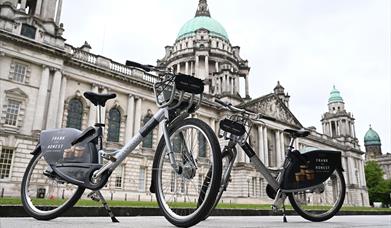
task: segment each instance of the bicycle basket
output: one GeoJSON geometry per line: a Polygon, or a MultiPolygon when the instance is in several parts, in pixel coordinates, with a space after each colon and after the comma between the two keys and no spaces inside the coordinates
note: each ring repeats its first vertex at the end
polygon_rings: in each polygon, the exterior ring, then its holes
{"type": "Polygon", "coordinates": [[[169,107],[169,109],[177,109],[186,110],[190,113],[195,112],[199,107],[201,101],[204,88],[204,84],[202,80],[194,77],[183,74],[167,74],[158,82],[154,83],[154,90],[156,102],[159,108],[165,107],[169,107]]]}

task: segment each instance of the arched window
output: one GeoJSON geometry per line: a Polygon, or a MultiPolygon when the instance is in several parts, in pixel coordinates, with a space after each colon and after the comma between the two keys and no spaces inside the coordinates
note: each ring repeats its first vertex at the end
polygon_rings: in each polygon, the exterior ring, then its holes
{"type": "MultiPolygon", "coordinates": [[[[153,129],[143,140],[143,147],[146,148],[152,148],[153,138],[153,129]]],[[[151,110],[148,110],[148,112],[146,116],[144,117],[143,122],[144,126],[152,117],[152,115],[151,110]]]]}
{"type": "Polygon", "coordinates": [[[75,128],[81,130],[82,122],[83,106],[80,100],[73,98],[74,99],[70,100],[68,107],[68,111],[67,122],[66,127],[73,128],[75,128]]]}
{"type": "Polygon", "coordinates": [[[198,139],[199,155],[197,156],[202,157],[206,157],[206,140],[204,136],[200,131],[198,134],[198,139]]]}
{"type": "Polygon", "coordinates": [[[109,112],[108,127],[108,135],[107,140],[113,142],[119,142],[120,129],[121,117],[120,111],[116,108],[112,108],[109,112]]]}

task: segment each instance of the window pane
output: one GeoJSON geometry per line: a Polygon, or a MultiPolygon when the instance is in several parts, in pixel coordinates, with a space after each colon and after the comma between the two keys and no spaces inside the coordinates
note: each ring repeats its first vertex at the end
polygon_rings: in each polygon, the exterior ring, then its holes
{"type": "Polygon", "coordinates": [[[22,24],[21,35],[32,39],[35,39],[36,33],[36,28],[33,26],[26,24],[22,24]]]}
{"type": "Polygon", "coordinates": [[[1,151],[0,158],[0,179],[8,178],[10,175],[10,169],[12,161],[14,150],[12,149],[3,148],[1,151]]]}
{"type": "MultiPolygon", "coordinates": [[[[153,136],[153,129],[143,140],[143,147],[146,148],[152,148],[153,136]]],[[[143,120],[143,124],[145,125],[151,118],[153,116],[146,116],[143,120]]]]}
{"type": "Polygon", "coordinates": [[[69,102],[68,111],[67,124],[66,126],[70,128],[75,128],[81,130],[82,122],[83,107],[81,101],[80,101],[77,99],[73,99],[69,102]]]}
{"type": "Polygon", "coordinates": [[[119,142],[120,128],[121,115],[118,109],[116,108],[112,108],[109,112],[109,118],[108,137],[108,141],[115,142],[119,142]]]}
{"type": "Polygon", "coordinates": [[[27,66],[19,63],[17,63],[15,64],[15,68],[14,70],[12,79],[19,82],[24,82],[25,74],[26,76],[27,66]]]}
{"type": "Polygon", "coordinates": [[[12,100],[8,100],[8,103],[6,113],[5,124],[15,126],[17,125],[17,120],[19,112],[20,104],[20,102],[12,100]]]}

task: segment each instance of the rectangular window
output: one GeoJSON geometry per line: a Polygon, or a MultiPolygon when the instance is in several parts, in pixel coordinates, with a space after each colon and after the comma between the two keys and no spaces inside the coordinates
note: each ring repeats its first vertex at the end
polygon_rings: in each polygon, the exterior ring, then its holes
{"type": "Polygon", "coordinates": [[[17,122],[20,106],[20,102],[13,100],[8,100],[8,103],[6,111],[5,124],[15,126],[17,126],[17,122]]]}
{"type": "Polygon", "coordinates": [[[117,169],[115,171],[115,188],[121,189],[122,187],[123,189],[123,178],[124,170],[124,166],[120,166],[122,167],[117,167],[117,169]]]}
{"type": "Polygon", "coordinates": [[[9,178],[10,174],[11,166],[14,150],[12,149],[7,148],[3,148],[1,151],[0,158],[0,179],[2,179],[9,178]]]}
{"type": "Polygon", "coordinates": [[[12,80],[14,80],[23,83],[25,79],[27,72],[27,66],[23,64],[17,63],[15,63],[14,71],[12,76],[12,80]]]}
{"type": "Polygon", "coordinates": [[[146,168],[142,167],[140,168],[139,177],[139,191],[141,192],[145,192],[145,178],[146,168]]]}
{"type": "Polygon", "coordinates": [[[36,33],[36,29],[35,27],[28,24],[22,24],[21,35],[26,37],[28,38],[35,39],[36,33]]]}

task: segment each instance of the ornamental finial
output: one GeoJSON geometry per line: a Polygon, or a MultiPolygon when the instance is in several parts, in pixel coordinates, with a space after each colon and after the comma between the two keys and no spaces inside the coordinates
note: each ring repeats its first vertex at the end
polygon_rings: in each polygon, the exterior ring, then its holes
{"type": "Polygon", "coordinates": [[[210,17],[210,13],[208,7],[207,1],[205,0],[200,0],[198,6],[195,16],[195,17],[200,16],[206,16],[210,17]]]}

